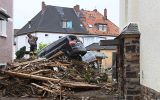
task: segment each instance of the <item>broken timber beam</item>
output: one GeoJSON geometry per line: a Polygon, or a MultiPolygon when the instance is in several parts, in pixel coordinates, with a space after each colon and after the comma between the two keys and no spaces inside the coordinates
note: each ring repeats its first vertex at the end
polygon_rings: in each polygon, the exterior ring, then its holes
{"type": "Polygon", "coordinates": [[[76,88],[85,89],[100,89],[100,87],[96,85],[86,84],[88,83],[77,82],[63,81],[65,80],[51,78],[45,77],[34,75],[22,73],[13,72],[9,71],[2,71],[3,73],[13,76],[24,78],[35,79],[35,80],[46,81],[46,82],[50,81],[54,83],[61,83],[62,87],[76,88]]]}
{"type": "Polygon", "coordinates": [[[61,83],[62,87],[74,88],[79,89],[100,89],[100,87],[96,85],[89,84],[80,82],[72,82],[68,83],[61,83]]]}
{"type": "MultiPolygon", "coordinates": [[[[53,67],[62,66],[70,66],[70,64],[45,64],[47,65],[44,64],[43,66],[53,67]]],[[[42,65],[41,64],[41,66],[42,66],[42,65]]]]}
{"type": "Polygon", "coordinates": [[[57,79],[45,77],[34,75],[22,73],[15,72],[7,71],[2,71],[5,73],[9,75],[18,77],[25,78],[33,79],[43,81],[51,81],[55,83],[59,83],[60,81],[63,82],[61,79],[57,79]]]}
{"type": "Polygon", "coordinates": [[[56,94],[55,91],[50,90],[45,87],[39,85],[34,83],[31,83],[32,85],[41,89],[51,93],[54,94],[56,94]]]}
{"type": "Polygon", "coordinates": [[[47,72],[51,70],[50,69],[46,69],[44,70],[40,70],[33,72],[30,73],[31,75],[36,74],[43,72],[47,72]]]}
{"type": "Polygon", "coordinates": [[[14,64],[14,66],[19,66],[26,65],[30,63],[32,63],[42,61],[47,59],[44,58],[40,58],[42,59],[36,59],[32,61],[28,61],[20,63],[14,64]]]}
{"type": "Polygon", "coordinates": [[[49,60],[50,60],[57,57],[64,55],[64,52],[60,51],[58,52],[49,58],[49,60]]]}

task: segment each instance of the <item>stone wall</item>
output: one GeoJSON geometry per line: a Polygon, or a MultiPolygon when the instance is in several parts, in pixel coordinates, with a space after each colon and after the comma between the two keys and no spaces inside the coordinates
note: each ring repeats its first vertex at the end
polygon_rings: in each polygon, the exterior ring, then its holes
{"type": "Polygon", "coordinates": [[[139,37],[136,37],[132,36],[134,37],[129,37],[128,39],[127,36],[124,40],[124,70],[123,68],[124,72],[124,95],[127,100],[140,100],[140,78],[139,71],[140,73],[139,57],[139,37]]]}
{"type": "Polygon", "coordinates": [[[160,100],[160,93],[152,89],[145,86],[141,86],[141,94],[142,92],[141,96],[142,94],[142,100],[160,100]]]}
{"type": "Polygon", "coordinates": [[[117,39],[119,39],[120,43],[118,46],[118,57],[117,61],[118,79],[118,88],[121,99],[130,100],[141,100],[141,94],[140,77],[140,61],[139,63],[140,58],[139,56],[140,48],[139,50],[140,45],[139,41],[140,35],[139,33],[137,24],[129,24],[124,30],[121,34],[117,39]]]}

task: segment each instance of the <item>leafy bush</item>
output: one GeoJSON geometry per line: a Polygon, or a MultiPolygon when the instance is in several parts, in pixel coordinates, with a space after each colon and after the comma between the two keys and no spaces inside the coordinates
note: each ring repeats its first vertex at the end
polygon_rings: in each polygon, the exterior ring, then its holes
{"type": "Polygon", "coordinates": [[[82,71],[84,71],[83,76],[84,74],[84,78],[88,83],[92,82],[93,83],[95,76],[95,70],[94,70],[90,68],[89,68],[85,70],[82,71]]]}
{"type": "Polygon", "coordinates": [[[39,43],[38,50],[37,48],[37,53],[38,53],[44,48],[48,45],[44,43],[39,43]]]}
{"type": "Polygon", "coordinates": [[[21,49],[17,51],[16,54],[16,59],[20,59],[24,57],[26,50],[26,46],[25,46],[21,48],[19,48],[21,49]]]}

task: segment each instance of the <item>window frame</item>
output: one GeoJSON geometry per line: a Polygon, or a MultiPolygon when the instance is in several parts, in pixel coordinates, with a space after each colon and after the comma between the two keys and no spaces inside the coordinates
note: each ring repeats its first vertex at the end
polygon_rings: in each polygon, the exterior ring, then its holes
{"type": "Polygon", "coordinates": [[[73,28],[73,24],[71,20],[63,20],[62,23],[62,28],[72,29],[73,28]]]}
{"type": "Polygon", "coordinates": [[[72,29],[73,25],[72,26],[72,21],[67,21],[66,24],[67,24],[67,28],[72,29]]]}
{"type": "Polygon", "coordinates": [[[0,20],[0,36],[7,37],[7,21],[5,20],[0,20]]]}
{"type": "Polygon", "coordinates": [[[105,24],[99,24],[98,27],[99,32],[100,31],[107,32],[107,25],[105,24]]]}
{"type": "Polygon", "coordinates": [[[67,21],[64,21],[63,19],[62,24],[62,28],[66,28],[67,24],[67,21]]]}

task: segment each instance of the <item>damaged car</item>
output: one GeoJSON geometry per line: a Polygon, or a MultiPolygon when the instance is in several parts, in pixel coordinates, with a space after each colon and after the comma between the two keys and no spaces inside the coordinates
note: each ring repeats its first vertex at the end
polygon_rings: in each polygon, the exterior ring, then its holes
{"type": "Polygon", "coordinates": [[[63,37],[56,41],[52,43],[43,49],[42,49],[38,55],[38,57],[48,58],[60,51],[64,52],[65,55],[72,58],[81,59],[81,56],[85,55],[87,51],[83,44],[78,38],[77,36],[73,35],[68,35],[64,37],[63,37]]]}

